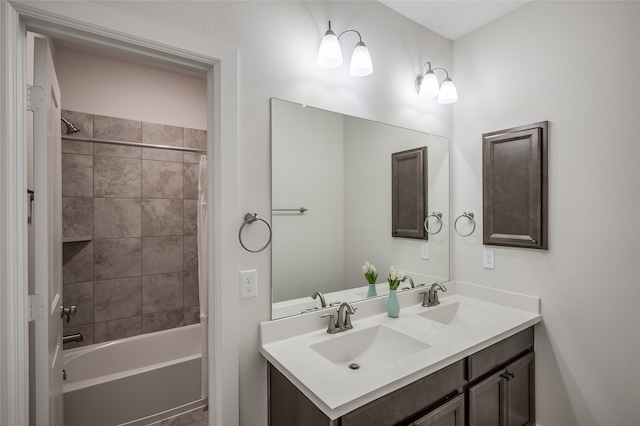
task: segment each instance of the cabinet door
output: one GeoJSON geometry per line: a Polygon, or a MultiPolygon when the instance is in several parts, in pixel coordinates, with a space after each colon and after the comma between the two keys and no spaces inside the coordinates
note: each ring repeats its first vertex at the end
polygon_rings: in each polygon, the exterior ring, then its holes
{"type": "Polygon", "coordinates": [[[509,365],[506,369],[505,373],[507,377],[505,386],[506,392],[505,410],[507,415],[507,425],[512,426],[535,425],[534,368],[534,354],[530,353],[509,365]]]}
{"type": "Polygon", "coordinates": [[[413,423],[414,426],[464,426],[464,394],[461,394],[437,408],[413,423]]]}
{"type": "Polygon", "coordinates": [[[529,353],[475,385],[469,388],[468,394],[469,406],[469,426],[475,426],[497,425],[502,426],[523,426],[535,424],[534,369],[534,353],[529,353]]]}
{"type": "Polygon", "coordinates": [[[505,386],[506,380],[500,375],[505,373],[503,369],[468,389],[469,426],[502,426],[506,425],[506,413],[502,402],[505,398],[505,386]]]}

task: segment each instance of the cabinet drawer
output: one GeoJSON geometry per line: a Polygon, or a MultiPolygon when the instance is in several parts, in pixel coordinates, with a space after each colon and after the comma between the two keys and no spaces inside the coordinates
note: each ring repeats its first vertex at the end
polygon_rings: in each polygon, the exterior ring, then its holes
{"type": "Polygon", "coordinates": [[[470,382],[488,373],[533,348],[534,340],[533,326],[521,332],[468,357],[468,380],[470,382]]]}
{"type": "Polygon", "coordinates": [[[365,426],[376,425],[383,426],[400,424],[414,419],[420,414],[441,402],[448,396],[465,385],[464,374],[464,360],[460,361],[419,380],[346,414],[342,418],[342,426],[365,426]]]}
{"type": "Polygon", "coordinates": [[[464,394],[461,394],[456,397],[436,408],[428,414],[422,417],[413,423],[413,426],[464,426],[464,418],[465,414],[464,410],[465,404],[464,394]]]}

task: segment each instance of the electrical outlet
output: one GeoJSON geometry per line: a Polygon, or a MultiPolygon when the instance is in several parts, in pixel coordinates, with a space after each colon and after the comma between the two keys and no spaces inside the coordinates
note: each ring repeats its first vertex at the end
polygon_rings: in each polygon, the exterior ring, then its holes
{"type": "Polygon", "coordinates": [[[493,249],[491,249],[483,248],[483,267],[487,269],[494,269],[495,267],[495,254],[493,249]]]}
{"type": "Polygon", "coordinates": [[[257,297],[257,270],[255,269],[250,270],[240,271],[239,277],[240,285],[240,294],[241,298],[257,297]]]}
{"type": "Polygon", "coordinates": [[[424,243],[422,244],[421,245],[421,259],[425,260],[429,260],[429,245],[428,243],[424,243]]]}

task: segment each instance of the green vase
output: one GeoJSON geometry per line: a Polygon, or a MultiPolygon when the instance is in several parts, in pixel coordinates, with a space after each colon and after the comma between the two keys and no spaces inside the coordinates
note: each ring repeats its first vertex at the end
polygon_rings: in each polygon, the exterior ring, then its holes
{"type": "Polygon", "coordinates": [[[368,289],[367,298],[370,298],[378,296],[377,295],[376,286],[375,282],[374,284],[369,284],[368,289]]]}
{"type": "Polygon", "coordinates": [[[386,308],[388,316],[392,318],[396,318],[399,316],[400,308],[399,303],[396,292],[397,290],[390,289],[386,308]]]}

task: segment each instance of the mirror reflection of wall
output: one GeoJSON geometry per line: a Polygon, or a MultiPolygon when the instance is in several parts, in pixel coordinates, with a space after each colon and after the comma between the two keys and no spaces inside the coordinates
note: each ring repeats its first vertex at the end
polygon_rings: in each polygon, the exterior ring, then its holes
{"type": "MultiPolygon", "coordinates": [[[[379,274],[377,283],[385,283],[388,270],[391,265],[416,277],[416,284],[449,280],[449,226],[446,222],[449,215],[449,139],[424,133],[272,98],[272,206],[273,210],[306,208],[305,213],[273,211],[272,282],[273,302],[277,305],[299,300],[308,302],[286,314],[303,312],[305,307],[320,305],[309,297],[316,291],[328,294],[340,292],[337,301],[366,297],[366,288],[362,296],[345,297],[344,290],[367,286],[361,267],[367,261],[376,265],[379,274]],[[429,152],[428,174],[429,214],[433,211],[442,212],[445,224],[438,234],[430,235],[428,241],[391,237],[391,154],[395,152],[427,145],[429,152]],[[429,245],[429,260],[421,258],[423,243],[429,245]]],[[[274,309],[273,318],[279,317],[274,309]]]]}

